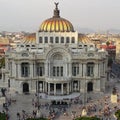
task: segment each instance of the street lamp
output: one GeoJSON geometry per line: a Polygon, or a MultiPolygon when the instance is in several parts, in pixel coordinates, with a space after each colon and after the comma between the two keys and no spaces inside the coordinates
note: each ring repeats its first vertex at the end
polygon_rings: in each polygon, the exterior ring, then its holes
{"type": "Polygon", "coordinates": [[[84,107],[83,105],[81,116],[86,116],[87,115],[86,106],[85,108],[86,102],[86,91],[87,93],[86,88],[86,73],[85,76],[85,80],[84,84],[85,82],[84,86],[84,90],[83,103],[84,107]]]}
{"type": "Polygon", "coordinates": [[[87,85],[86,87],[86,77],[87,75],[85,73],[85,78],[84,82],[85,80],[84,85],[84,96],[83,103],[84,107],[86,103],[86,96],[87,98],[86,94],[87,96],[86,91],[87,93],[86,89],[87,85]]]}
{"type": "Polygon", "coordinates": [[[37,87],[37,100],[38,104],[37,108],[38,106],[37,113],[37,117],[40,118],[41,116],[40,110],[39,99],[39,72],[38,74],[37,87]]]}

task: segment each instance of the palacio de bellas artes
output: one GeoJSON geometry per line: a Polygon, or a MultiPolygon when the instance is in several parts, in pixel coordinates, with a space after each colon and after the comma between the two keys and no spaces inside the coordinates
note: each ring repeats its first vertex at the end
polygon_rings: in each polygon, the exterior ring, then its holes
{"type": "Polygon", "coordinates": [[[2,81],[5,87],[9,87],[9,90],[13,90],[21,94],[26,93],[35,93],[38,91],[45,94],[49,96],[56,96],[54,97],[63,96],[67,96],[76,93],[92,92],[99,93],[105,91],[105,86],[107,79],[107,52],[104,50],[96,48],[95,44],[94,44],[83,34],[76,32],[71,22],[61,17],[59,8],[58,3],[55,3],[55,8],[53,12],[53,17],[49,18],[42,22],[36,34],[32,34],[23,39],[17,46],[15,49],[9,49],[5,54],[5,67],[2,71],[2,81]]]}

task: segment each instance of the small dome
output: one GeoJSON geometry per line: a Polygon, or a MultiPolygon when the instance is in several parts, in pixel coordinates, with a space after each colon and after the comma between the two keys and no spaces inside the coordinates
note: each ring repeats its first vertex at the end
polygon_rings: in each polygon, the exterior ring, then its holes
{"type": "Polygon", "coordinates": [[[82,43],[91,43],[92,42],[86,35],[82,34],[79,33],[78,36],[78,41],[82,43]]]}
{"type": "Polygon", "coordinates": [[[25,44],[29,44],[36,43],[36,36],[34,32],[33,34],[27,35],[23,38],[21,42],[25,44]]]}
{"type": "Polygon", "coordinates": [[[60,17],[59,15],[59,11],[57,5],[58,7],[58,3],[55,3],[56,7],[54,11],[54,16],[53,17],[46,20],[40,25],[40,27],[39,31],[42,32],[74,32],[74,30],[73,26],[69,21],[65,19],[60,17]]]}

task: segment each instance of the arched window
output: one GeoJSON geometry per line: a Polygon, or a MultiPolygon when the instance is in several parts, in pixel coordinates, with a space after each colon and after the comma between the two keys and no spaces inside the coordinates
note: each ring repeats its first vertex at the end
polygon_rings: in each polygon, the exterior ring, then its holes
{"type": "Polygon", "coordinates": [[[23,93],[28,93],[29,91],[29,84],[27,83],[23,83],[23,93]]]}
{"type": "Polygon", "coordinates": [[[29,77],[29,70],[30,72],[29,67],[29,63],[22,63],[21,66],[21,76],[24,77],[29,77]]]}
{"type": "Polygon", "coordinates": [[[62,55],[58,54],[57,54],[53,56],[53,60],[62,60],[63,59],[62,55]]]}

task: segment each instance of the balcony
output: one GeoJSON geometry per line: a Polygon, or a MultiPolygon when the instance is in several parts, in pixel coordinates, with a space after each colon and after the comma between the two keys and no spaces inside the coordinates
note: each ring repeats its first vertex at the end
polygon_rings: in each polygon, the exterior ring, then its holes
{"type": "Polygon", "coordinates": [[[66,82],[71,80],[71,77],[47,77],[45,78],[46,82],[66,82]]]}

